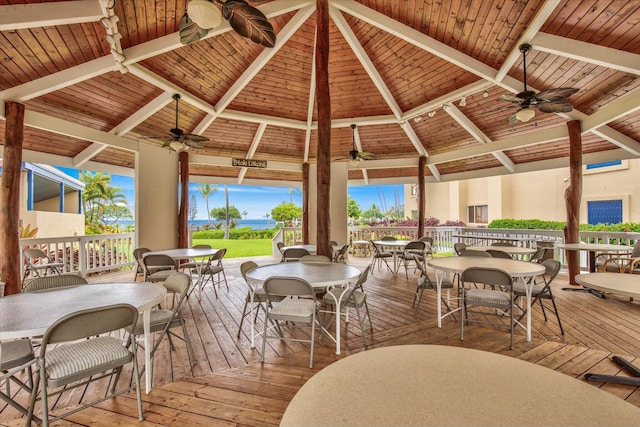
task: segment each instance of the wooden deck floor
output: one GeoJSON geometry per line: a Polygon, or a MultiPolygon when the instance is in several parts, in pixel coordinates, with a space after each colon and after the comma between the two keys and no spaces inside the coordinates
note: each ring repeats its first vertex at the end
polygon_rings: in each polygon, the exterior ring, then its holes
{"type": "MultiPolygon", "coordinates": [[[[317,340],[314,369],[308,367],[308,348],[306,344],[268,342],[265,364],[260,363],[259,350],[249,347],[249,322],[245,322],[240,339],[236,338],[246,290],[238,270],[243,259],[224,260],[230,291],[222,288],[217,299],[211,287],[207,287],[200,302],[192,295],[183,309],[198,363],[190,369],[184,345],[178,342],[174,351],[169,350],[166,340],[155,359],[152,393],[143,395],[145,422],[137,422],[135,394],[130,393],[78,413],[54,425],[236,425],[277,425],[288,403],[303,384],[316,372],[338,359],[365,350],[356,318],[343,331],[344,341],[340,357],[334,354],[334,344],[317,340]]],[[[365,284],[375,332],[368,337],[369,348],[409,344],[432,344],[461,346],[499,353],[536,363],[580,379],[587,372],[625,375],[609,358],[614,354],[625,356],[632,361],[640,354],[640,303],[611,295],[603,300],[587,293],[561,291],[567,283],[567,276],[560,273],[553,287],[566,333],[561,335],[554,317],[545,322],[538,306],[533,311],[533,340],[527,343],[523,329],[516,331],[515,349],[509,350],[509,335],[507,331],[484,326],[471,325],[465,328],[465,340],[460,342],[460,320],[445,319],[441,329],[435,325],[435,294],[426,291],[417,318],[411,306],[416,284],[416,275],[405,278],[403,271],[395,278],[385,271],[376,271],[365,284]]],[[[640,388],[622,385],[590,383],[607,391],[640,407],[640,388]]],[[[0,415],[0,424],[13,426],[25,424],[11,408],[4,408],[0,415]]],[[[91,278],[95,282],[131,280],[131,271],[91,278]]],[[[59,402],[60,408],[77,403],[81,393],[72,391],[59,402]]],[[[363,268],[369,259],[351,257],[348,263],[363,268]]],[[[279,260],[270,256],[253,259],[261,265],[279,260]]],[[[98,392],[95,386],[86,391],[87,396],[98,392]]]]}

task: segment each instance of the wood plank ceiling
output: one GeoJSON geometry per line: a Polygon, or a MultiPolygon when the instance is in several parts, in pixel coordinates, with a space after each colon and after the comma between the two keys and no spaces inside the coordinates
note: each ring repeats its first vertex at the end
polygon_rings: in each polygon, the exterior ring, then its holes
{"type": "MultiPolygon", "coordinates": [[[[418,156],[427,156],[427,180],[433,182],[567,166],[568,149],[566,120],[582,120],[584,162],[593,162],[639,157],[640,145],[640,1],[572,0],[527,1],[515,0],[477,0],[444,2],[432,0],[328,0],[331,14],[329,75],[332,113],[332,159],[347,162],[354,138],[350,125],[356,124],[355,142],[359,150],[375,153],[378,158],[349,167],[350,184],[416,182],[418,156]],[[580,90],[569,98],[575,111],[559,114],[538,112],[530,122],[507,122],[517,106],[498,99],[501,94],[514,94],[523,90],[523,62],[518,46],[525,41],[534,47],[527,57],[527,84],[536,91],[571,86],[580,90]]],[[[225,21],[200,42],[185,46],[179,43],[178,26],[189,0],[94,0],[64,1],[0,0],[0,118],[4,119],[4,101],[14,101],[26,104],[24,160],[131,175],[139,144],[160,144],[173,126],[175,118],[173,94],[181,94],[179,125],[185,132],[205,135],[204,149],[190,151],[192,180],[209,179],[227,183],[262,183],[266,180],[288,185],[300,183],[303,162],[315,163],[316,137],[314,80],[315,0],[251,1],[265,13],[277,33],[276,46],[268,49],[236,34],[225,21]],[[231,166],[231,158],[267,159],[269,168],[245,170],[231,166]]],[[[4,141],[5,120],[0,120],[0,144],[4,141]]]]}

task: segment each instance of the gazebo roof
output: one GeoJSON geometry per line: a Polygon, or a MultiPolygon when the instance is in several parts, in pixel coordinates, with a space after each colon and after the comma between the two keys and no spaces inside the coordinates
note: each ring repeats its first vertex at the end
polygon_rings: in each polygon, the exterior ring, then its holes
{"type": "MultiPolygon", "coordinates": [[[[331,14],[329,72],[332,117],[331,158],[347,162],[352,145],[351,124],[355,124],[358,149],[377,154],[377,160],[362,161],[348,172],[350,184],[416,181],[419,156],[427,156],[426,180],[434,182],[568,166],[569,149],[566,120],[581,120],[584,163],[639,157],[640,147],[640,2],[485,0],[456,1],[406,0],[328,0],[331,14]],[[497,98],[504,94],[513,95],[523,90],[523,60],[518,46],[524,42],[533,45],[527,56],[527,85],[536,91],[569,86],[580,90],[568,98],[575,108],[570,113],[545,113],[538,111],[532,121],[508,123],[517,106],[497,98]]],[[[4,118],[4,102],[13,101],[25,104],[24,160],[125,174],[133,168],[139,143],[162,145],[162,139],[175,124],[174,94],[181,94],[179,127],[186,132],[205,136],[204,148],[190,151],[191,179],[214,179],[224,183],[300,182],[303,162],[316,162],[316,98],[314,80],[316,0],[250,1],[267,16],[277,35],[276,45],[270,49],[238,35],[225,20],[202,40],[189,45],[180,44],[179,24],[188,0],[112,0],[54,1],[0,0],[0,117],[4,118]],[[232,167],[232,158],[267,160],[267,169],[232,167]],[[117,30],[108,29],[115,21],[100,18],[117,15],[117,30]]],[[[7,121],[0,120],[1,135],[7,121]]]]}

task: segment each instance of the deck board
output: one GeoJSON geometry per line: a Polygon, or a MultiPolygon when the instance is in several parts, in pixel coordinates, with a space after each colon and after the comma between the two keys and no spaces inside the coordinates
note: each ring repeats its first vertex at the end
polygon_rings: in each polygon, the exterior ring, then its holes
{"type": "MultiPolygon", "coordinates": [[[[264,364],[260,363],[261,337],[256,338],[256,349],[250,348],[250,320],[245,319],[239,340],[237,334],[246,291],[238,269],[243,259],[224,260],[230,291],[223,284],[216,297],[210,284],[206,286],[199,302],[193,293],[182,308],[198,362],[190,370],[185,344],[174,339],[175,349],[171,352],[167,341],[162,343],[156,355],[153,374],[154,388],[149,395],[143,394],[145,422],[137,422],[135,394],[129,393],[80,412],[52,425],[221,425],[277,425],[288,403],[303,384],[319,370],[339,359],[364,350],[362,335],[354,311],[349,325],[343,328],[342,354],[337,357],[333,341],[316,339],[313,368],[309,368],[308,344],[268,342],[264,364]]],[[[412,344],[433,344],[459,346],[499,353],[541,365],[580,379],[587,372],[628,375],[609,359],[616,353],[640,364],[634,357],[640,355],[640,303],[616,296],[600,299],[588,293],[562,291],[567,282],[567,275],[561,272],[553,286],[565,332],[561,336],[554,314],[545,323],[539,306],[534,306],[532,313],[533,335],[531,343],[526,341],[524,329],[516,329],[514,350],[509,349],[509,334],[507,330],[483,325],[466,325],[464,342],[460,340],[460,316],[444,318],[442,328],[437,328],[435,292],[425,291],[417,316],[412,306],[417,276],[410,273],[407,281],[402,269],[396,278],[383,270],[370,275],[365,285],[374,328],[373,334],[367,332],[368,348],[412,344]]],[[[640,388],[616,384],[589,383],[640,407],[640,388]]],[[[16,426],[25,424],[15,410],[2,406],[0,425],[16,426]]],[[[91,277],[90,282],[130,280],[131,271],[91,277]]],[[[76,404],[83,390],[79,390],[62,396],[60,407],[76,404]]],[[[347,262],[361,268],[367,265],[368,258],[351,257],[347,262]]],[[[280,260],[272,256],[254,259],[261,265],[280,260]]],[[[127,369],[120,380],[123,384],[131,380],[131,370],[127,369]]],[[[100,391],[99,383],[85,391],[90,396],[100,391]]],[[[263,322],[258,318],[257,325],[262,328],[263,322]]]]}

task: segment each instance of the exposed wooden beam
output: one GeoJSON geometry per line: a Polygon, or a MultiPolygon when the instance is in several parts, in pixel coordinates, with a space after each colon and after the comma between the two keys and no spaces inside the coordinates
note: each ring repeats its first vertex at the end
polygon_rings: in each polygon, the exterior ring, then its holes
{"type": "Polygon", "coordinates": [[[8,5],[0,6],[0,31],[12,31],[29,28],[67,25],[98,21],[105,16],[99,1],[95,0],[80,0],[76,1],[68,1],[49,3],[37,3],[8,5]]]}
{"type": "Polygon", "coordinates": [[[544,52],[588,63],[593,64],[620,71],[637,75],[640,75],[640,55],[612,48],[602,46],[541,32],[536,35],[531,42],[535,49],[544,52]]]}
{"type": "Polygon", "coordinates": [[[492,154],[508,171],[512,173],[515,172],[515,165],[513,162],[504,152],[500,151],[495,151],[497,152],[492,152],[492,154]]]}
{"type": "Polygon", "coordinates": [[[584,132],[592,130],[625,116],[640,110],[640,88],[635,88],[635,89],[623,95],[608,103],[603,107],[599,109],[582,121],[582,131],[584,132]]]}
{"type": "MultiPolygon", "coordinates": [[[[260,124],[253,138],[252,143],[246,156],[247,159],[252,159],[258,147],[267,126],[266,124],[260,124]]],[[[242,167],[238,177],[238,184],[242,184],[248,168],[242,167]]]]}
{"type": "Polygon", "coordinates": [[[447,108],[445,110],[447,114],[448,114],[478,142],[484,144],[491,142],[491,139],[483,132],[463,113],[452,103],[446,104],[447,108]]]}
{"type": "MultiPolygon", "coordinates": [[[[230,167],[234,167],[232,164],[232,159],[223,157],[213,156],[198,154],[190,154],[190,163],[195,164],[230,167]]],[[[268,170],[275,170],[301,172],[302,170],[302,165],[298,163],[293,163],[273,161],[268,161],[268,170]]],[[[234,178],[235,180],[234,184],[237,184],[237,178],[234,178]]]]}
{"type": "Polygon", "coordinates": [[[428,156],[427,152],[419,138],[411,126],[408,122],[400,123],[400,126],[403,130],[413,145],[417,152],[418,156],[428,156]]]}
{"type": "Polygon", "coordinates": [[[106,144],[94,142],[89,146],[73,157],[73,164],[76,168],[80,168],[98,154],[103,151],[108,147],[106,144]]]}

